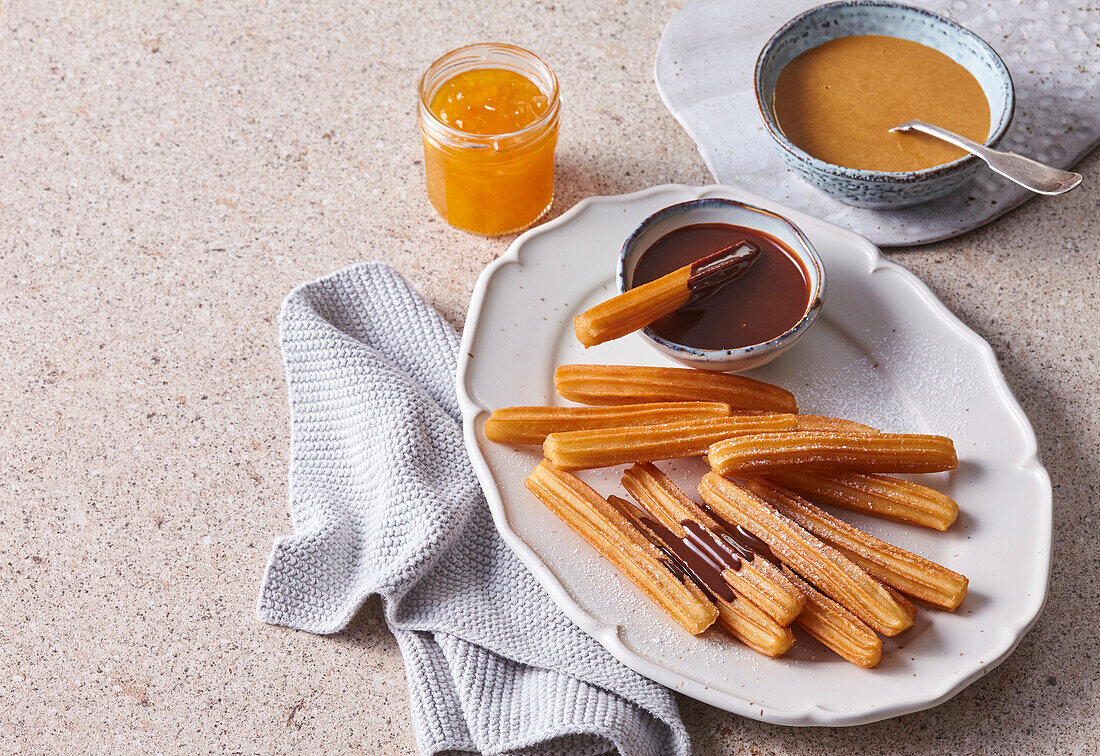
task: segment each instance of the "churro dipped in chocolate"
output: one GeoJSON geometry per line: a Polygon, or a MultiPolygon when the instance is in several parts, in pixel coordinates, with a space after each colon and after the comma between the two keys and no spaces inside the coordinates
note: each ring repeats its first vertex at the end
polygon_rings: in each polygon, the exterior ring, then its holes
{"type": "Polygon", "coordinates": [[[726,403],[733,410],[759,410],[787,413],[797,413],[797,404],[793,395],[780,387],[743,376],[688,368],[572,364],[558,367],[555,372],[555,386],[561,396],[579,403],[593,405],[614,405],[666,401],[712,401],[726,403]]]}
{"type": "Polygon", "coordinates": [[[872,576],[898,591],[949,611],[957,609],[967,593],[968,579],[962,575],[911,552],[878,539],[827,513],[808,501],[770,481],[753,479],[746,482],[745,487],[765,501],[781,514],[842,553],[872,576]]]}
{"type": "Polygon", "coordinates": [[[742,526],[767,544],[773,554],[825,594],[837,601],[876,631],[889,636],[898,634],[913,625],[913,618],[872,577],[838,551],[825,544],[776,510],[752,492],[712,471],[704,477],[698,489],[705,502],[725,520],[742,526]]]}
{"type": "Polygon", "coordinates": [[[875,668],[882,658],[882,643],[878,636],[863,622],[840,604],[817,590],[788,567],[784,566],[784,571],[793,584],[802,590],[806,598],[805,608],[795,622],[824,645],[848,661],[865,668],[875,668]]]}
{"type": "Polygon", "coordinates": [[[934,489],[901,479],[871,474],[792,470],[767,476],[780,485],[814,501],[895,521],[923,526],[942,531],[947,530],[958,518],[959,508],[955,501],[934,489]]]}
{"type": "Polygon", "coordinates": [[[764,475],[805,468],[834,471],[879,472],[935,472],[957,468],[958,459],[951,439],[941,436],[913,434],[858,434],[829,431],[788,431],[735,437],[716,443],[708,449],[707,456],[712,469],[720,474],[739,476],[764,475]]]}
{"type": "Polygon", "coordinates": [[[498,443],[525,444],[542,444],[550,433],[604,428],[665,424],[676,422],[730,416],[730,406],[717,402],[657,402],[603,407],[553,407],[531,406],[512,407],[495,410],[484,425],[485,438],[498,443]]]}
{"type": "Polygon", "coordinates": [[[633,288],[593,307],[574,318],[574,327],[577,338],[586,348],[618,338],[643,328],[689,303],[708,296],[721,286],[743,275],[761,252],[755,245],[745,241],[724,248],[652,281],[633,288]]]}
{"type": "Polygon", "coordinates": [[[781,570],[766,558],[756,559],[755,540],[746,538],[735,530],[729,532],[688,497],[657,467],[649,463],[640,463],[628,469],[622,477],[622,485],[645,509],[678,537],[683,537],[689,528],[694,531],[701,528],[716,537],[718,546],[728,556],[731,567],[722,573],[728,584],[740,596],[750,601],[783,626],[789,625],[802,609],[804,602],[802,595],[783,574],[781,570]]]}
{"type": "Polygon", "coordinates": [[[700,588],[662,552],[612,505],[595,491],[573,475],[555,468],[544,460],[534,470],[526,481],[526,487],[566,524],[598,551],[666,613],[693,635],[701,633],[715,621],[719,612],[700,588]]]}
{"type": "Polygon", "coordinates": [[[718,612],[718,622],[733,635],[754,650],[772,657],[782,655],[794,644],[794,637],[790,630],[770,617],[751,602],[738,595],[723,576],[737,564],[737,556],[712,534],[690,522],[677,533],[673,532],[644,509],[620,497],[610,496],[607,501],[615,507],[660,549],[713,600],[718,612]]]}
{"type": "Polygon", "coordinates": [[[714,442],[742,434],[781,430],[792,427],[796,416],[787,414],[762,414],[691,420],[661,425],[650,425],[620,428],[608,428],[548,434],[543,445],[545,457],[559,468],[569,470],[586,469],[646,461],[702,456],[714,442]]]}

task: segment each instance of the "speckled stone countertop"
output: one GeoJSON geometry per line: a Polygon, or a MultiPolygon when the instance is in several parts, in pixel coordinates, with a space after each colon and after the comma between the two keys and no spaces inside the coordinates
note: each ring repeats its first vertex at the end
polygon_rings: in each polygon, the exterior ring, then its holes
{"type": "MultiPolygon", "coordinates": [[[[650,74],[657,38],[677,4],[666,0],[588,3],[557,1],[230,3],[221,0],[37,3],[12,0],[2,5],[0,101],[0,735],[0,750],[32,753],[181,751],[415,754],[401,657],[374,600],[339,637],[322,638],[260,624],[253,613],[258,584],[273,537],[290,531],[286,502],[288,415],[275,321],[281,299],[294,284],[368,258],[390,262],[459,327],[475,277],[512,240],[475,238],[451,229],[435,216],[426,200],[414,111],[417,76],[439,53],[474,40],[511,41],[542,53],[560,75],[565,103],[554,216],[588,195],[622,193],[665,182],[710,183],[694,146],[660,104],[650,74]]],[[[681,698],[697,753],[1020,753],[1092,751],[1100,724],[1100,562],[1097,558],[1100,449],[1100,157],[1083,163],[1086,185],[1064,198],[1035,200],[989,226],[956,240],[889,256],[921,276],[960,318],[992,343],[1010,385],[1034,423],[1055,490],[1054,565],[1047,610],[1011,659],[947,704],[928,712],[856,729],[788,729],[756,723],[681,698]]]]}

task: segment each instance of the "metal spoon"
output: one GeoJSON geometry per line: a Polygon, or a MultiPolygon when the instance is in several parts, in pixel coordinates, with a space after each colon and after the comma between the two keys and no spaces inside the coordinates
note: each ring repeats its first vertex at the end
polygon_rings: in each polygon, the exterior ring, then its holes
{"type": "Polygon", "coordinates": [[[891,128],[890,132],[918,131],[938,138],[970,152],[985,161],[993,171],[1034,192],[1046,195],[1057,195],[1070,191],[1079,185],[1083,178],[1081,174],[1058,169],[1011,152],[997,150],[981,145],[946,129],[917,120],[913,120],[891,128]]]}

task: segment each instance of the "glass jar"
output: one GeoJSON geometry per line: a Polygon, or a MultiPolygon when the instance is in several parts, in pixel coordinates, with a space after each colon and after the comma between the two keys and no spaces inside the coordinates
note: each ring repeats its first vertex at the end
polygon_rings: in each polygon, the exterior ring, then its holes
{"type": "Polygon", "coordinates": [[[459,48],[444,55],[431,65],[421,78],[419,92],[418,124],[423,143],[428,195],[437,212],[450,224],[461,229],[485,235],[503,234],[520,230],[532,224],[548,211],[553,198],[554,182],[554,152],[558,134],[561,106],[557,79],[551,68],[533,53],[510,44],[483,43],[459,48]],[[535,85],[547,101],[546,109],[531,122],[515,131],[488,135],[469,133],[446,123],[432,110],[433,99],[442,86],[460,74],[480,69],[502,69],[522,75],[535,85]]]}

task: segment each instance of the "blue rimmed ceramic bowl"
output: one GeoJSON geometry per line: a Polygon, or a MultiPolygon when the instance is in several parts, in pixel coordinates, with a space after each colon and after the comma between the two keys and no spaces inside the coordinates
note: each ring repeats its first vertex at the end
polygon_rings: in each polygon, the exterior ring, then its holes
{"type": "Polygon", "coordinates": [[[790,20],[766,43],[757,60],[755,71],[755,94],[762,118],[784,162],[809,184],[846,203],[869,208],[901,208],[938,198],[957,188],[979,170],[982,161],[972,155],[924,170],[905,172],[870,171],[837,166],[815,158],[791,143],[779,128],[774,115],[773,96],[779,74],[790,61],[807,50],[837,38],[856,35],[883,35],[914,41],[940,51],[967,69],[977,80],[990,103],[991,129],[985,144],[994,147],[1009,128],[1015,105],[1013,83],[1007,67],[992,47],[975,34],[947,18],[923,9],[883,0],[843,0],[814,8],[790,20]]]}
{"type": "Polygon", "coordinates": [[[793,254],[807,273],[809,293],[805,314],[792,328],[772,340],[758,344],[728,349],[702,349],[681,344],[663,338],[647,328],[642,331],[643,336],[661,352],[688,366],[724,372],[739,372],[765,364],[789,349],[806,333],[817,319],[824,301],[826,279],[824,267],[816,251],[801,230],[788,220],[770,211],[741,202],[719,198],[702,198],[665,207],[646,218],[624,243],[620,255],[617,273],[617,283],[620,294],[631,288],[633,276],[638,260],[655,242],[675,229],[694,224],[717,223],[736,225],[766,233],[783,243],[793,254]]]}

